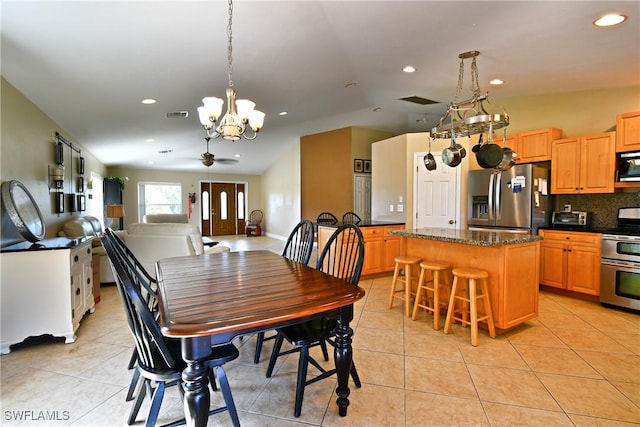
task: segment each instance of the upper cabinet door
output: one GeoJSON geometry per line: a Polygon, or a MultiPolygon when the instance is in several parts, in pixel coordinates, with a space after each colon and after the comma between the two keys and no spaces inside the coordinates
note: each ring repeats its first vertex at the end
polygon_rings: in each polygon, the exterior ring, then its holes
{"type": "Polygon", "coordinates": [[[640,111],[626,113],[617,115],[616,130],[617,137],[616,142],[616,152],[640,151],[640,111]]]}
{"type": "Polygon", "coordinates": [[[517,156],[517,163],[527,163],[551,160],[551,141],[562,138],[562,129],[550,128],[517,134],[516,148],[515,149],[517,156]]]}

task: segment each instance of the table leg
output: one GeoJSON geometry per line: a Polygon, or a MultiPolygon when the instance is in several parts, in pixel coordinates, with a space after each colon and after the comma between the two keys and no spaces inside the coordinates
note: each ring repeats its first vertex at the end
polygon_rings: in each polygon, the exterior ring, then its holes
{"type": "Polygon", "coordinates": [[[211,353],[211,341],[209,336],[204,337],[190,338],[182,338],[182,356],[187,365],[183,371],[182,375],[184,391],[184,408],[186,424],[192,427],[202,427],[207,426],[210,400],[208,373],[208,369],[204,361],[211,353]]]}
{"type": "Polygon", "coordinates": [[[352,305],[341,308],[338,324],[335,330],[335,344],[334,357],[338,380],[338,386],[336,390],[338,397],[336,401],[340,416],[346,416],[349,403],[348,397],[350,393],[348,385],[352,364],[352,340],[353,330],[349,327],[349,323],[353,318],[353,306],[352,305]]]}

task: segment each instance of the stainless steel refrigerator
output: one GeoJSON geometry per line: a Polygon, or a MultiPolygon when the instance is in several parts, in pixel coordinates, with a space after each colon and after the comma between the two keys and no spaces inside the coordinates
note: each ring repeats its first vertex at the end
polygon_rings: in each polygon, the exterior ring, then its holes
{"type": "Polygon", "coordinates": [[[491,170],[469,171],[468,194],[468,229],[490,229],[520,233],[536,234],[539,227],[548,226],[553,206],[549,183],[549,169],[544,167],[531,164],[515,165],[510,170],[498,172],[491,170]]]}

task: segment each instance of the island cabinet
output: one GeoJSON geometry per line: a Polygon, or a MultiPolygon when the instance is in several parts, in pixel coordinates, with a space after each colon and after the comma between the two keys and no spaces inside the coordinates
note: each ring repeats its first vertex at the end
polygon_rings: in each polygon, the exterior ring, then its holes
{"type": "Polygon", "coordinates": [[[540,235],[544,237],[541,247],[540,283],[549,286],[586,294],[598,296],[600,292],[601,235],[597,233],[579,232],[571,232],[552,230],[540,230],[540,235]]]}
{"type": "Polygon", "coordinates": [[[557,194],[614,193],[615,165],[615,132],[607,132],[588,136],[569,138],[553,141],[552,146],[551,179],[551,193],[557,194]]]}
{"type": "Polygon", "coordinates": [[[617,115],[616,128],[617,137],[616,142],[616,152],[640,151],[640,111],[625,113],[617,115]]]}
{"type": "MultiPolygon", "coordinates": [[[[379,224],[375,222],[366,222],[363,224],[358,224],[362,233],[365,244],[365,254],[362,275],[393,271],[395,267],[395,257],[401,254],[401,250],[402,239],[398,236],[388,233],[392,230],[397,230],[405,228],[404,224],[379,224]]],[[[331,235],[335,230],[337,226],[318,226],[318,255],[331,235]]]]}
{"type": "Polygon", "coordinates": [[[403,251],[406,255],[419,257],[425,260],[448,262],[454,267],[469,267],[480,268],[489,272],[488,285],[495,327],[502,330],[511,328],[538,316],[538,293],[540,237],[501,232],[457,230],[434,228],[392,231],[393,234],[403,236],[403,251]]]}
{"type": "Polygon", "coordinates": [[[75,342],[76,337],[75,332],[78,328],[81,320],[87,311],[93,312],[95,305],[92,289],[92,257],[90,239],[80,243],[69,239],[59,238],[32,248],[30,243],[22,250],[20,245],[16,248],[3,248],[0,258],[1,278],[1,337],[0,350],[2,354],[10,353],[10,345],[22,342],[25,338],[47,334],[57,337],[65,337],[65,343],[75,342]]]}
{"type": "Polygon", "coordinates": [[[563,130],[555,128],[544,129],[520,133],[516,135],[515,147],[513,147],[517,156],[516,163],[527,163],[551,160],[552,156],[552,148],[551,144],[553,140],[562,138],[563,130]]]}

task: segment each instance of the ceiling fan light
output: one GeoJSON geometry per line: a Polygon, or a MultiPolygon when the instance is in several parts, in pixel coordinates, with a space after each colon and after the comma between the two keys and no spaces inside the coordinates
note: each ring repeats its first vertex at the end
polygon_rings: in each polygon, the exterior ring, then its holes
{"type": "Polygon", "coordinates": [[[262,127],[264,123],[264,121],[265,113],[262,112],[258,110],[253,110],[250,116],[249,117],[249,124],[252,129],[254,132],[258,132],[262,127]]]}

